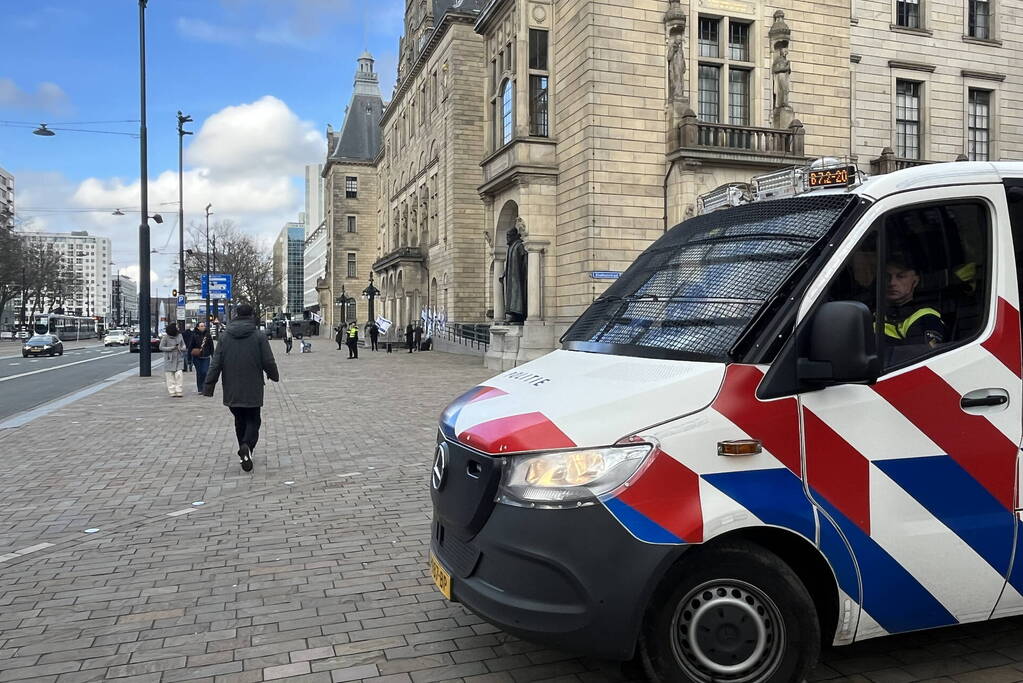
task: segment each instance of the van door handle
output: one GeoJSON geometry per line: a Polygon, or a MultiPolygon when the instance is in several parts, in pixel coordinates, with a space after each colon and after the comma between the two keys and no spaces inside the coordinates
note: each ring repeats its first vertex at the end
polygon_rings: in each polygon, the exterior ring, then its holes
{"type": "Polygon", "coordinates": [[[961,408],[967,412],[983,412],[977,410],[986,408],[1007,406],[1009,402],[1009,396],[1007,391],[1003,389],[983,389],[971,392],[962,397],[961,402],[961,408]]]}

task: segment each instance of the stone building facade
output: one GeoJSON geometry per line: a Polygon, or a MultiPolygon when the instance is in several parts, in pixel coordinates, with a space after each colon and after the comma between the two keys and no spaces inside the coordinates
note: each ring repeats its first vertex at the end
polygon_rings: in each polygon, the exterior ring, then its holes
{"type": "Polygon", "coordinates": [[[1018,104],[1023,93],[1012,66],[1021,49],[1019,0],[415,0],[408,0],[395,91],[380,120],[383,148],[365,170],[377,176],[375,270],[383,296],[381,312],[401,327],[416,319],[424,306],[444,312],[450,322],[493,322],[488,365],[508,368],[551,351],[570,324],[652,241],[696,211],[700,196],[728,184],[825,156],[847,159],[869,173],[883,173],[914,164],[968,158],[1018,158],[1023,141],[1018,104]],[[506,324],[504,284],[512,228],[517,255],[525,252],[523,324],[506,324]]]}
{"type": "Polygon", "coordinates": [[[365,322],[368,317],[368,303],[361,298],[361,294],[368,284],[377,250],[377,209],[380,184],[375,164],[381,149],[380,123],[384,105],[379,88],[379,78],[371,55],[364,53],[358,61],[352,97],[340,132],[327,131],[328,154],[322,172],[324,183],[324,221],[327,243],[327,255],[324,279],[316,285],[324,326],[320,328],[326,333],[343,322],[365,322]]]}
{"type": "Polygon", "coordinates": [[[854,86],[853,150],[863,171],[879,173],[927,162],[956,160],[960,155],[971,160],[1019,159],[1023,153],[1023,81],[1018,65],[1023,49],[1023,4],[1013,0],[853,0],[851,22],[851,56],[854,86]]]}
{"type": "Polygon", "coordinates": [[[482,40],[472,29],[483,0],[407,0],[405,37],[400,40],[398,78],[394,94],[381,119],[384,145],[376,164],[381,188],[377,207],[378,248],[373,270],[378,274],[383,314],[400,328],[419,319],[422,308],[444,311],[450,321],[482,321],[487,319],[484,270],[487,264],[484,246],[483,206],[478,193],[484,131],[480,124],[479,96],[484,80],[482,40]]]}
{"type": "Polygon", "coordinates": [[[507,368],[546,353],[583,310],[658,236],[693,212],[698,196],[725,183],[747,181],[753,175],[821,156],[850,155],[849,4],[844,0],[633,0],[619,4],[585,0],[492,0],[481,14],[475,28],[485,41],[487,76],[483,95],[485,139],[481,193],[486,209],[488,290],[496,313],[488,365],[507,368]],[[528,255],[528,311],[524,325],[501,326],[507,232],[517,225],[528,255]]]}

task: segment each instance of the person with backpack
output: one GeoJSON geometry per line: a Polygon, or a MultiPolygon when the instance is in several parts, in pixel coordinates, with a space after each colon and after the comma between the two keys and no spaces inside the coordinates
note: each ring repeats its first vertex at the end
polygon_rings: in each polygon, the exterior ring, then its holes
{"type": "Polygon", "coordinates": [[[197,392],[202,394],[211,359],[214,352],[214,343],[206,322],[199,322],[193,332],[192,339],[188,347],[188,352],[191,357],[196,373],[197,392]]]}
{"type": "Polygon", "coordinates": [[[247,303],[237,306],[235,319],[228,325],[222,338],[215,351],[205,383],[203,394],[212,398],[218,380],[223,376],[223,402],[230,410],[234,417],[235,431],[239,447],[237,452],[243,470],[247,472],[253,470],[252,453],[258,442],[261,423],[261,410],[264,400],[264,376],[274,382],[280,381],[279,372],[267,337],[256,332],[253,307],[247,303]]]}

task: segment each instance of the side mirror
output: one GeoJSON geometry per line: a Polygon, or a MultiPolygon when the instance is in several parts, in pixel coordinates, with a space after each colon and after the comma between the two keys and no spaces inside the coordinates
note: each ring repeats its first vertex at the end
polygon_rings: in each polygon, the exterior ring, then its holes
{"type": "Polygon", "coordinates": [[[810,321],[808,332],[808,340],[798,361],[798,376],[801,383],[820,388],[833,385],[851,383],[874,383],[880,374],[881,364],[878,354],[873,319],[868,307],[862,303],[850,301],[825,302],[810,321]]]}

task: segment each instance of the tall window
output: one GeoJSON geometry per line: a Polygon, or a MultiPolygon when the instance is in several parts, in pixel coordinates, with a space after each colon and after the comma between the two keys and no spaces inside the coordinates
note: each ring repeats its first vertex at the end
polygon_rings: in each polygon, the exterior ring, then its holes
{"type": "Polygon", "coordinates": [[[735,61],[750,61],[749,56],[749,24],[733,21],[729,21],[729,59],[735,61]]]}
{"type": "Polygon", "coordinates": [[[356,216],[350,215],[347,218],[347,233],[357,233],[357,220],[356,216]]]}
{"type": "Polygon", "coordinates": [[[968,156],[971,161],[988,161],[990,156],[990,111],[991,91],[969,89],[968,131],[968,156]]]}
{"type": "Polygon", "coordinates": [[[990,0],[969,0],[969,16],[968,35],[975,38],[984,39],[991,39],[991,4],[990,0]]]}
{"type": "Polygon", "coordinates": [[[511,80],[506,80],[503,84],[500,97],[499,140],[501,145],[507,144],[511,141],[513,132],[513,111],[514,101],[513,92],[514,88],[511,80]]]}
{"type": "Polygon", "coordinates": [[[529,34],[530,47],[529,68],[533,70],[548,71],[548,33],[546,30],[530,29],[529,34]]]}
{"type": "MultiPolygon", "coordinates": [[[[753,50],[751,44],[752,26],[749,22],[731,18],[699,17],[698,22],[698,47],[700,58],[698,69],[698,114],[702,121],[740,126],[752,125],[752,89],[754,64],[752,60],[753,50]]],[[[741,135],[729,140],[728,145],[743,145],[741,135]]],[[[701,144],[717,144],[718,137],[712,137],[706,140],[701,140],[701,144]]]]}
{"type": "Polygon", "coordinates": [[[549,137],[549,88],[548,32],[544,30],[530,29],[529,36],[529,108],[530,136],[549,137]]]}
{"type": "Polygon", "coordinates": [[[549,133],[548,102],[548,77],[544,75],[530,75],[530,136],[548,137],[549,133]]]}
{"type": "Polygon", "coordinates": [[[357,268],[356,253],[352,252],[347,252],[347,278],[357,278],[357,268]]]}
{"type": "Polygon", "coordinates": [[[920,83],[911,81],[898,80],[896,84],[896,155],[901,158],[912,159],[919,159],[921,146],[920,123],[920,83]]]}
{"type": "Polygon", "coordinates": [[[699,118],[705,122],[720,123],[720,66],[700,64],[699,69],[699,118]]]}
{"type": "Polygon", "coordinates": [[[750,125],[750,71],[731,67],[729,71],[729,124],[745,126],[750,125]]]}
{"type": "Polygon", "coordinates": [[[346,176],[345,182],[346,196],[347,199],[357,199],[358,195],[358,177],[346,176]]]}
{"type": "Polygon", "coordinates": [[[896,0],[896,25],[908,28],[921,28],[920,13],[920,0],[896,0]]]}
{"type": "Polygon", "coordinates": [[[719,33],[720,19],[701,17],[699,20],[699,55],[702,57],[712,57],[716,58],[720,56],[720,48],[719,33]]]}

